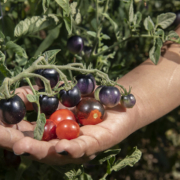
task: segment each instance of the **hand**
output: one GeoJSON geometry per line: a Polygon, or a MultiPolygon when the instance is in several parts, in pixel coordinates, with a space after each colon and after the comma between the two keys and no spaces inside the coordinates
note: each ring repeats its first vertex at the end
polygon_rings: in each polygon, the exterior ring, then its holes
{"type": "MultiPolygon", "coordinates": [[[[102,123],[95,125],[87,125],[80,128],[81,132],[79,137],[75,139],[71,140],[59,140],[57,139],[46,142],[47,141],[39,141],[34,139],[27,134],[28,131],[32,132],[35,126],[35,122],[31,123],[24,120],[17,124],[12,126],[8,126],[0,125],[0,145],[1,147],[13,150],[15,154],[19,155],[23,155],[24,153],[28,153],[31,155],[27,158],[31,158],[34,160],[39,161],[43,163],[54,165],[62,165],[70,163],[75,163],[77,164],[86,162],[94,158],[97,154],[97,153],[107,149],[118,143],[131,133],[133,125],[127,117],[125,110],[122,106],[119,105],[114,108],[106,108],[106,115],[105,119],[102,123]],[[64,151],[68,152],[68,155],[57,154],[64,151]],[[127,124],[131,123],[131,127],[127,124]]],[[[18,95],[22,98],[26,105],[27,110],[32,109],[32,104],[28,102],[26,98],[26,94],[32,93],[29,87],[23,87],[17,89],[18,95]]],[[[60,104],[58,108],[63,108],[60,104]]]]}

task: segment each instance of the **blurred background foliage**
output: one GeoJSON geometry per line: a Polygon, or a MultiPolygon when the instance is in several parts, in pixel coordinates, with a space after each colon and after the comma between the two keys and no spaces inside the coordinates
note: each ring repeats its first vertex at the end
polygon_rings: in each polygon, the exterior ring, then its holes
{"type": "MultiPolygon", "coordinates": [[[[86,0],[70,1],[70,3],[77,2],[73,18],[75,22],[72,28],[68,19],[62,18],[62,10],[55,1],[29,0],[8,0],[0,3],[1,16],[0,21],[0,29],[5,36],[5,41],[0,41],[1,48],[6,57],[6,64],[11,71],[21,72],[23,68],[28,62],[30,58],[38,56],[45,51],[57,49],[61,50],[56,57],[56,63],[60,65],[75,62],[81,62],[89,65],[88,54],[83,54],[77,55],[81,58],[76,57],[68,51],[66,47],[67,39],[72,35],[79,35],[83,37],[85,41],[85,45],[93,49],[95,38],[93,32],[97,32],[96,20],[95,1],[91,0],[86,0]],[[19,22],[29,17],[46,15],[55,14],[61,19],[57,26],[48,27],[32,34],[18,37],[14,37],[14,29],[19,22]],[[23,48],[28,56],[19,57],[11,48],[7,49],[2,46],[9,41],[13,41],[23,48]],[[49,7],[46,9],[47,3],[49,7]]],[[[135,132],[114,148],[121,148],[121,152],[117,155],[117,159],[125,157],[128,152],[136,145],[142,152],[142,158],[133,168],[127,167],[118,172],[114,172],[107,178],[111,180],[119,179],[130,180],[171,180],[180,180],[180,106],[178,108],[151,124],[135,132]]],[[[152,39],[148,38],[135,38],[130,41],[117,45],[101,58],[97,58],[91,62],[94,68],[100,68],[107,73],[111,79],[115,79],[121,77],[144,61],[149,57],[149,51],[152,45],[152,39]]],[[[118,26],[118,32],[115,33],[111,22],[106,19],[103,21],[101,38],[105,35],[101,40],[102,47],[106,48],[112,45],[121,36],[128,36],[129,32],[126,21],[129,14],[129,7],[128,0],[115,0],[109,2],[108,8],[107,12],[111,18],[118,26]]],[[[143,32],[143,20],[149,15],[155,23],[157,15],[168,12],[177,12],[180,8],[180,1],[168,0],[154,1],[134,0],[134,10],[142,13],[142,20],[139,31],[143,32]]],[[[22,179],[26,180],[33,179],[41,180],[62,179],[63,175],[51,167],[33,161],[26,170],[22,161],[20,173],[23,173],[22,179]]],[[[17,167],[11,167],[4,162],[3,151],[1,151],[0,172],[0,180],[13,180],[17,167]]],[[[93,164],[91,162],[84,165],[85,171],[95,179],[100,179],[106,171],[106,163],[102,165],[93,164]]],[[[99,10],[104,7],[105,0],[99,0],[99,10]]],[[[166,30],[174,30],[178,24],[174,24],[166,30]]]]}

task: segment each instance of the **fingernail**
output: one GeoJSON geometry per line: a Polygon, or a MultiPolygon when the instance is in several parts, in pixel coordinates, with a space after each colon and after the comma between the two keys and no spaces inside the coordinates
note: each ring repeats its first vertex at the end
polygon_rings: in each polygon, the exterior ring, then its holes
{"type": "Polygon", "coordinates": [[[63,152],[59,152],[58,154],[62,155],[66,155],[70,154],[66,151],[61,151],[63,152]]]}

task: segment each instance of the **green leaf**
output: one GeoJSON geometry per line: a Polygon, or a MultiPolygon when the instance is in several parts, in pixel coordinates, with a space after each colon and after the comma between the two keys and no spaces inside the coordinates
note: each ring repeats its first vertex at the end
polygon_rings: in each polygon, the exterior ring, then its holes
{"type": "Polygon", "coordinates": [[[44,132],[44,126],[46,122],[46,118],[44,113],[41,113],[39,116],[39,117],[36,122],[37,123],[36,126],[34,130],[34,138],[38,140],[41,140],[44,132]]]}
{"type": "Polygon", "coordinates": [[[76,13],[75,21],[77,25],[80,24],[82,19],[81,18],[81,14],[79,10],[78,11],[77,15],[76,13]]]}
{"type": "Polygon", "coordinates": [[[39,101],[39,96],[37,95],[27,94],[27,96],[26,96],[29,102],[34,103],[39,101]]]}
{"type": "Polygon", "coordinates": [[[46,13],[47,9],[49,8],[50,0],[42,0],[42,4],[44,13],[46,13]]]}
{"type": "Polygon", "coordinates": [[[129,11],[129,22],[133,22],[134,18],[134,11],[133,4],[133,0],[131,0],[129,11]]]}
{"type": "Polygon", "coordinates": [[[166,40],[175,41],[175,42],[180,43],[180,38],[178,34],[174,31],[170,31],[166,37],[166,40]]]}
{"type": "Polygon", "coordinates": [[[142,153],[141,151],[136,148],[138,147],[134,147],[133,150],[132,154],[131,154],[127,156],[122,160],[120,160],[116,161],[114,165],[111,170],[118,171],[127,166],[131,166],[130,167],[134,166],[134,164],[138,162],[140,160],[142,153]]]}
{"type": "Polygon", "coordinates": [[[146,30],[148,31],[152,31],[154,28],[154,24],[150,16],[148,16],[144,21],[144,25],[146,30]]]}
{"type": "Polygon", "coordinates": [[[77,2],[74,2],[70,4],[71,14],[73,17],[76,13],[77,2]]]}
{"type": "Polygon", "coordinates": [[[15,76],[21,73],[22,71],[22,67],[18,66],[17,65],[14,69],[13,74],[13,76],[15,76]]]}
{"type": "Polygon", "coordinates": [[[104,164],[102,163],[112,158],[113,157],[115,157],[120,151],[120,149],[110,149],[108,150],[107,150],[101,153],[93,160],[91,161],[93,162],[97,162],[97,160],[100,164],[104,164]]]}
{"type": "Polygon", "coordinates": [[[153,47],[151,48],[149,52],[149,56],[152,62],[157,65],[158,62],[160,58],[162,45],[163,45],[162,40],[159,38],[155,39],[155,41],[153,47]]]}
{"type": "Polygon", "coordinates": [[[1,50],[0,52],[0,63],[3,63],[4,65],[5,61],[5,56],[2,52],[1,50]]]}
{"type": "Polygon", "coordinates": [[[142,19],[142,13],[138,11],[135,15],[134,18],[134,22],[133,20],[134,25],[138,26],[140,23],[142,19]]]}
{"type": "Polygon", "coordinates": [[[42,42],[36,51],[34,55],[35,57],[39,55],[39,54],[43,52],[48,48],[49,48],[54,41],[59,35],[61,26],[63,25],[61,24],[59,25],[55,28],[51,30],[50,30],[48,35],[42,42]]]}
{"type": "Polygon", "coordinates": [[[73,34],[72,33],[72,27],[71,18],[69,17],[64,17],[63,19],[65,23],[66,30],[67,30],[69,35],[73,34]]]}
{"type": "Polygon", "coordinates": [[[2,32],[1,30],[0,33],[0,38],[5,39],[5,37],[3,33],[2,32]]]}
{"type": "Polygon", "coordinates": [[[51,14],[47,14],[49,15],[38,16],[34,16],[30,18],[26,18],[25,20],[19,22],[15,28],[14,33],[15,36],[18,37],[23,36],[25,35],[34,33],[46,28],[54,26],[58,24],[59,20],[56,16],[57,15],[51,14]]]}
{"type": "Polygon", "coordinates": [[[83,173],[79,178],[78,180],[93,180],[91,176],[89,174],[83,173]]]}
{"type": "Polygon", "coordinates": [[[164,34],[164,30],[158,28],[156,32],[155,31],[155,35],[162,36],[163,37],[165,33],[164,34]]]}
{"type": "Polygon", "coordinates": [[[0,85],[2,83],[5,77],[11,77],[12,75],[11,71],[6,67],[5,62],[5,56],[0,50],[0,85]]]}
{"type": "Polygon", "coordinates": [[[96,32],[92,31],[87,31],[86,33],[91,36],[96,37],[96,32]]]}
{"type": "Polygon", "coordinates": [[[159,26],[164,29],[165,29],[173,23],[176,17],[176,14],[174,13],[167,12],[169,13],[164,13],[157,16],[157,25],[155,26],[159,26]]]}
{"type": "Polygon", "coordinates": [[[8,41],[6,44],[7,49],[10,49],[11,50],[18,55],[25,58],[29,58],[28,57],[25,50],[23,48],[12,41],[8,41]]]}
{"type": "Polygon", "coordinates": [[[111,39],[108,35],[104,34],[102,35],[102,39],[109,40],[107,39],[111,39]]]}
{"type": "Polygon", "coordinates": [[[69,0],[55,0],[58,5],[63,9],[68,16],[69,16],[70,10],[69,4],[69,0]]]}
{"type": "Polygon", "coordinates": [[[118,24],[117,26],[116,22],[113,21],[107,13],[102,13],[103,17],[104,16],[109,20],[113,27],[115,32],[116,32],[118,28],[118,24]]]}
{"type": "Polygon", "coordinates": [[[45,58],[45,60],[51,64],[55,64],[55,59],[58,52],[60,52],[60,50],[58,49],[56,50],[51,50],[47,51],[42,54],[45,58]]]}
{"type": "Polygon", "coordinates": [[[19,66],[23,66],[26,65],[27,61],[27,58],[22,57],[17,54],[15,54],[15,61],[17,62],[19,66]]]}

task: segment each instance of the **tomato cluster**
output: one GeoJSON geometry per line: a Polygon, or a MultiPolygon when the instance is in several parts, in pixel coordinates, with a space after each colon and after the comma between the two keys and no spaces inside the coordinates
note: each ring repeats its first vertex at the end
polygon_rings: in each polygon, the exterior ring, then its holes
{"type": "MultiPolygon", "coordinates": [[[[135,105],[136,101],[134,95],[126,92],[122,95],[117,87],[105,83],[101,85],[96,88],[96,80],[92,74],[80,74],[75,77],[75,82],[70,84],[71,88],[67,88],[67,83],[62,85],[58,86],[60,75],[55,69],[39,69],[33,72],[36,74],[35,79],[35,83],[41,89],[38,91],[39,97],[40,112],[45,114],[46,118],[46,123],[44,127],[44,132],[42,140],[47,141],[58,138],[61,139],[66,139],[70,140],[78,137],[80,133],[80,125],[94,125],[100,123],[104,120],[105,110],[105,106],[112,108],[120,103],[127,108],[131,108],[135,105]],[[42,76],[48,80],[53,91],[57,95],[53,95],[47,96],[45,92],[44,83],[40,78],[42,76]],[[59,102],[67,109],[61,109],[57,110],[59,102]],[[75,109],[74,113],[67,108],[71,108],[74,107],[75,109]],[[93,97],[94,92],[94,99],[93,97]]],[[[24,117],[26,113],[26,108],[24,103],[18,95],[14,95],[14,96],[8,99],[4,99],[0,100],[0,118],[4,123],[11,124],[16,124],[20,122],[24,117]]],[[[85,46],[82,38],[78,36],[73,36],[68,39],[67,47],[69,51],[76,54],[82,51],[86,52],[91,53],[91,49],[85,46]]],[[[38,109],[37,104],[33,103],[34,110],[37,111],[38,109]]]]}

